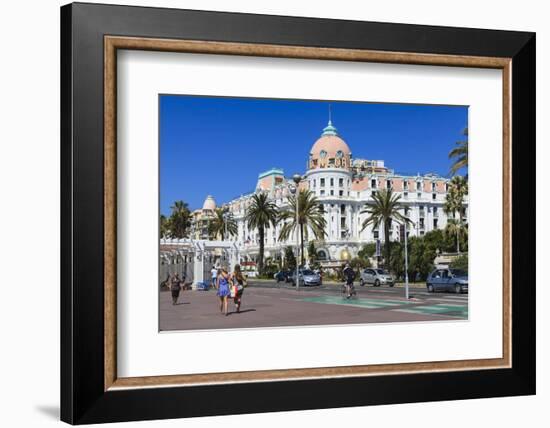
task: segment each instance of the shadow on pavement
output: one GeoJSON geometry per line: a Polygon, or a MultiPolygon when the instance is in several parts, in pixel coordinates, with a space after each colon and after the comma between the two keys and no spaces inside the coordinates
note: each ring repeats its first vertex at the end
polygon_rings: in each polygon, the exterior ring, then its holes
{"type": "Polygon", "coordinates": [[[246,310],[242,310],[238,313],[235,311],[227,313],[230,315],[235,314],[240,314],[248,312],[254,312],[257,310],[255,309],[244,309],[246,310]]]}

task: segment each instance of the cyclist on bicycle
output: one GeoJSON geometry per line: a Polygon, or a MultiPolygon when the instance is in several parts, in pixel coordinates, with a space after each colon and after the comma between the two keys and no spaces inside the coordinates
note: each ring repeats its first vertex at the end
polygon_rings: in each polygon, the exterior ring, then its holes
{"type": "Polygon", "coordinates": [[[354,270],[351,267],[349,263],[348,262],[343,270],[343,274],[345,279],[345,284],[347,296],[348,300],[351,296],[356,294],[355,289],[353,283],[356,275],[354,270]]]}

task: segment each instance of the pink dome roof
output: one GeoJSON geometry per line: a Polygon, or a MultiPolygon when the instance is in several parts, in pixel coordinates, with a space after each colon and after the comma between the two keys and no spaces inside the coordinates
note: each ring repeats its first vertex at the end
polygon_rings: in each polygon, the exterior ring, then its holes
{"type": "Polygon", "coordinates": [[[327,127],[325,127],[321,136],[314,144],[311,149],[310,153],[309,168],[313,169],[325,167],[334,167],[349,168],[351,165],[351,150],[347,144],[338,134],[337,129],[333,126],[331,121],[329,120],[327,127]]]}
{"type": "Polygon", "coordinates": [[[337,135],[323,135],[316,141],[312,147],[311,151],[311,155],[316,158],[320,157],[322,151],[326,152],[326,157],[330,158],[335,157],[339,151],[344,155],[348,156],[352,153],[346,142],[337,135]]]}

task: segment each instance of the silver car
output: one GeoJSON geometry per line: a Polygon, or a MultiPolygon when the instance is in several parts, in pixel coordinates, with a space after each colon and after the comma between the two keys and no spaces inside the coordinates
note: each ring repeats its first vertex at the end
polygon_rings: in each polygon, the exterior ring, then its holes
{"type": "Polygon", "coordinates": [[[367,268],[362,271],[360,275],[360,285],[363,286],[366,284],[371,284],[376,287],[383,285],[388,285],[393,288],[395,282],[394,278],[386,270],[377,268],[367,268]]]}
{"type": "MultiPolygon", "coordinates": [[[[309,269],[299,270],[299,280],[300,286],[316,286],[321,285],[321,278],[319,274],[309,269]]],[[[297,285],[296,284],[296,272],[294,271],[290,279],[293,286],[297,285]]]]}

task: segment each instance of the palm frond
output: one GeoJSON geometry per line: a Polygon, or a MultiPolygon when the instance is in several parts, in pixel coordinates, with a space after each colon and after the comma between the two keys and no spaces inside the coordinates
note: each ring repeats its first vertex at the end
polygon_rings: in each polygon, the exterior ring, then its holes
{"type": "Polygon", "coordinates": [[[187,203],[180,200],[175,202],[171,207],[172,212],[170,217],[167,221],[169,225],[169,231],[167,231],[167,235],[172,238],[184,238],[187,234],[188,230],[190,226],[191,214],[187,203]]]}
{"type": "Polygon", "coordinates": [[[326,235],[326,221],[323,213],[320,207],[319,202],[314,193],[308,190],[301,190],[298,195],[298,223],[296,220],[296,195],[288,197],[288,207],[279,213],[278,222],[284,222],[279,234],[279,240],[287,240],[291,233],[299,227],[303,228],[305,237],[307,240],[310,228],[316,239],[323,239],[326,235]]]}
{"type": "Polygon", "coordinates": [[[392,218],[399,222],[410,221],[399,212],[402,207],[400,201],[401,195],[394,193],[391,189],[389,190],[383,189],[372,196],[372,201],[361,212],[362,214],[366,213],[370,215],[363,221],[361,231],[363,231],[368,226],[372,224],[374,228],[379,227],[381,223],[389,222],[392,218]]]}
{"type": "Polygon", "coordinates": [[[236,236],[238,232],[238,227],[236,222],[233,216],[230,212],[223,208],[216,208],[214,214],[214,218],[209,222],[208,229],[210,237],[214,239],[218,236],[221,236],[222,240],[230,236],[236,236]]]}
{"type": "MultiPolygon", "coordinates": [[[[450,173],[451,175],[455,175],[460,169],[468,167],[468,139],[456,142],[456,146],[450,151],[448,155],[449,159],[454,159],[452,166],[451,164],[450,173]]],[[[463,135],[468,138],[468,128],[463,129],[463,135]]]]}
{"type": "Polygon", "coordinates": [[[248,207],[245,218],[247,223],[248,228],[253,229],[266,228],[271,225],[275,226],[277,219],[277,206],[271,201],[270,201],[267,194],[262,192],[263,193],[258,193],[252,196],[252,204],[248,207]]]}

